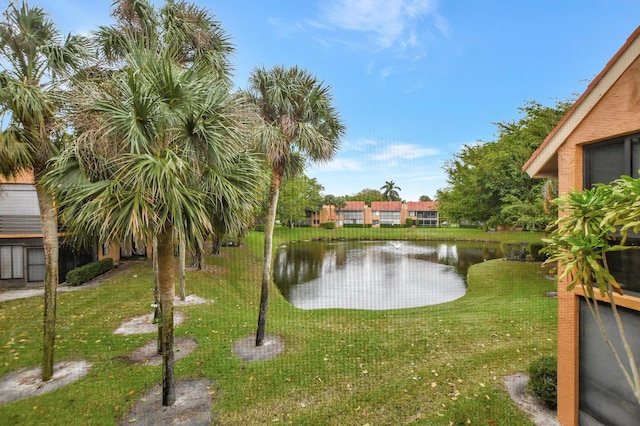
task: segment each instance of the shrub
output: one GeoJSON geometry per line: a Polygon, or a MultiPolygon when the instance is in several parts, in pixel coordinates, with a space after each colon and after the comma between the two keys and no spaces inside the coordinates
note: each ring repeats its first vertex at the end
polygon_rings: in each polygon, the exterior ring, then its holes
{"type": "Polygon", "coordinates": [[[335,222],[326,222],[323,224],[323,228],[326,229],[335,229],[335,222]]]}
{"type": "Polygon", "coordinates": [[[254,230],[258,232],[264,232],[265,228],[264,224],[257,224],[254,226],[254,230]]]}
{"type": "Polygon", "coordinates": [[[530,243],[528,247],[528,251],[531,257],[534,261],[542,261],[546,260],[546,256],[545,253],[541,253],[541,250],[546,246],[542,243],[534,242],[536,243],[530,243]]]}
{"type": "Polygon", "coordinates": [[[406,218],[405,223],[406,227],[411,227],[415,224],[414,220],[410,218],[406,218]]]}
{"type": "MultiPolygon", "coordinates": [[[[524,247],[521,243],[517,242],[508,242],[502,241],[500,247],[503,257],[509,260],[523,260],[522,255],[524,247]]],[[[525,254],[526,257],[526,251],[525,254]]]]}
{"type": "Polygon", "coordinates": [[[552,355],[544,355],[533,361],[529,367],[529,381],[527,385],[527,391],[538,398],[551,409],[556,409],[557,405],[557,357],[552,355]]]}
{"type": "Polygon", "coordinates": [[[99,261],[90,263],[73,269],[66,274],[65,280],[68,286],[78,286],[110,270],[113,268],[113,258],[106,258],[99,261]]]}

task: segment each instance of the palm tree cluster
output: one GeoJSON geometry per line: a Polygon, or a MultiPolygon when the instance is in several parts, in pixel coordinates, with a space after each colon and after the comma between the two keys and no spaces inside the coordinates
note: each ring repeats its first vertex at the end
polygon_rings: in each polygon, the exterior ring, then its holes
{"type": "Polygon", "coordinates": [[[306,158],[316,161],[329,160],[336,152],[344,128],[332,104],[329,88],[308,72],[297,68],[255,69],[247,91],[233,93],[230,77],[232,44],[213,14],[191,3],[168,0],[157,8],[148,0],[115,0],[113,6],[114,25],[99,27],[91,39],[68,37],[63,43],[42,8],[10,4],[0,25],[0,53],[8,66],[0,74],[0,102],[4,123],[0,136],[0,173],[7,178],[27,169],[35,173],[47,258],[44,381],[52,378],[57,274],[57,217],[65,225],[70,244],[78,245],[92,241],[103,243],[130,241],[154,247],[158,292],[159,350],[163,357],[163,405],[171,405],[176,401],[173,368],[174,243],[179,239],[182,255],[186,245],[201,253],[208,236],[246,231],[269,186],[265,242],[265,260],[257,346],[264,334],[268,284],[271,279],[271,241],[279,188],[283,178],[301,173],[306,158]]]}

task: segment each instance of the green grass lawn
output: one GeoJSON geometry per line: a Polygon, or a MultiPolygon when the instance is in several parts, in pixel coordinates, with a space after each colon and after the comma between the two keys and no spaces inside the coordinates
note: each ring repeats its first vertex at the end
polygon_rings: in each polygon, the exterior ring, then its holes
{"type": "MultiPolygon", "coordinates": [[[[292,306],[272,287],[266,333],[282,336],[286,343],[285,351],[273,360],[245,363],[232,353],[233,344],[256,332],[263,234],[251,232],[242,248],[224,248],[222,256],[207,258],[216,272],[190,272],[187,277],[187,292],[213,301],[207,304],[176,308],[186,313],[187,321],[176,328],[176,336],[193,336],[199,344],[195,352],[175,364],[177,378],[207,378],[213,381],[214,415],[218,424],[246,425],[253,424],[372,425],[410,424],[441,425],[475,424],[528,425],[527,418],[514,407],[501,381],[505,375],[526,370],[531,361],[542,354],[556,353],[557,301],[545,297],[545,292],[556,289],[554,281],[545,278],[539,263],[490,261],[471,267],[468,278],[468,294],[447,304],[411,309],[382,311],[334,310],[302,311],[292,306]]],[[[156,336],[122,336],[111,333],[125,320],[151,312],[153,281],[149,262],[142,262],[92,290],[59,293],[56,361],[86,359],[94,365],[86,377],[57,391],[0,406],[0,424],[109,425],[118,422],[140,394],[161,380],[161,367],[127,365],[119,356],[135,350],[156,336]]],[[[0,377],[21,368],[33,368],[41,363],[42,298],[38,297],[1,303],[0,307],[0,377]]],[[[276,242],[314,238],[374,238],[377,230],[379,237],[391,239],[425,238],[535,241],[540,235],[527,233],[485,233],[481,231],[454,229],[353,230],[277,229],[276,242]]]]}

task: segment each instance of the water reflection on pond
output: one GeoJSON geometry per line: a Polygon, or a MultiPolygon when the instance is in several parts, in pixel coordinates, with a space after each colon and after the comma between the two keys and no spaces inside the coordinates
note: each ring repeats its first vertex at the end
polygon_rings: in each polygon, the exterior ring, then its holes
{"type": "Polygon", "coordinates": [[[487,259],[500,257],[499,245],[478,243],[403,241],[346,241],[342,242],[311,242],[297,243],[278,247],[274,267],[274,281],[286,299],[295,306],[302,309],[343,308],[378,310],[417,307],[447,302],[462,297],[466,292],[465,278],[469,266],[487,259]]]}

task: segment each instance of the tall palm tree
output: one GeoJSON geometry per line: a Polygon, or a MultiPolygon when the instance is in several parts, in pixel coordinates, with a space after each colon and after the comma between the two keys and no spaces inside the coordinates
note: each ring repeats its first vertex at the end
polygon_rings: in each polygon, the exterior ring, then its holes
{"type": "MultiPolygon", "coordinates": [[[[187,65],[195,60],[207,62],[218,79],[230,82],[231,67],[229,58],[234,49],[219,22],[215,20],[207,10],[190,3],[182,1],[177,3],[171,0],[167,0],[165,4],[158,12],[148,0],[115,0],[112,14],[116,19],[116,24],[99,27],[95,39],[104,60],[112,66],[119,64],[130,49],[133,40],[140,48],[155,49],[158,44],[174,53],[174,59],[178,64],[187,65]]],[[[191,245],[202,260],[204,241],[194,241],[191,245]]],[[[158,299],[156,302],[156,317],[160,316],[158,299]]],[[[185,266],[181,256],[180,268],[184,270],[185,266]]],[[[159,333],[163,330],[159,326],[159,333]]],[[[181,270],[181,282],[183,273],[181,270]]]]}
{"type": "Polygon", "coordinates": [[[388,201],[394,201],[399,200],[399,192],[402,189],[395,185],[395,181],[385,181],[385,183],[380,189],[382,192],[384,199],[388,201]]]}
{"type": "Polygon", "coordinates": [[[260,151],[264,153],[271,170],[271,179],[269,189],[267,215],[265,226],[264,256],[256,346],[262,346],[265,334],[269,287],[271,279],[272,253],[272,242],[279,192],[283,177],[288,173],[292,176],[302,171],[305,158],[318,162],[327,161],[333,157],[339,148],[339,139],[345,130],[338,113],[332,103],[330,88],[307,71],[296,67],[288,68],[281,66],[276,66],[271,69],[257,68],[250,74],[248,95],[252,102],[258,109],[262,122],[257,133],[257,140],[260,151]]]}
{"type": "Polygon", "coordinates": [[[89,57],[85,38],[69,35],[64,40],[41,8],[29,6],[24,0],[20,5],[10,2],[0,23],[0,62],[2,66],[0,73],[0,118],[2,122],[0,134],[0,176],[13,177],[23,171],[33,172],[39,207],[45,257],[44,335],[43,346],[42,380],[47,381],[53,376],[56,314],[56,295],[58,283],[58,226],[53,196],[39,184],[48,162],[60,147],[64,132],[59,116],[63,101],[61,90],[68,76],[82,65],[83,59],[89,57]]]}
{"type": "MultiPolygon", "coordinates": [[[[255,171],[264,168],[247,147],[249,138],[244,125],[246,109],[242,98],[229,93],[229,83],[212,64],[211,52],[206,50],[184,61],[184,51],[165,41],[168,33],[175,34],[176,28],[155,27],[155,32],[148,30],[165,14],[178,13],[170,8],[185,6],[168,0],[160,15],[152,8],[142,8],[147,12],[139,15],[137,23],[151,34],[143,39],[125,28],[119,41],[118,68],[110,73],[110,78],[84,82],[76,87],[74,124],[78,132],[76,141],[55,160],[53,172],[49,174],[50,184],[58,189],[62,217],[72,235],[79,229],[87,229],[103,242],[133,239],[146,245],[157,238],[157,254],[163,385],[163,406],[175,403],[175,381],[173,371],[173,304],[175,285],[173,248],[176,234],[190,241],[202,241],[213,231],[212,214],[222,214],[222,205],[248,205],[258,192],[261,180],[255,171]]],[[[133,4],[147,6],[147,2],[139,0],[123,0],[115,5],[133,4]]],[[[233,217],[224,216],[234,226],[233,217]]]]}

